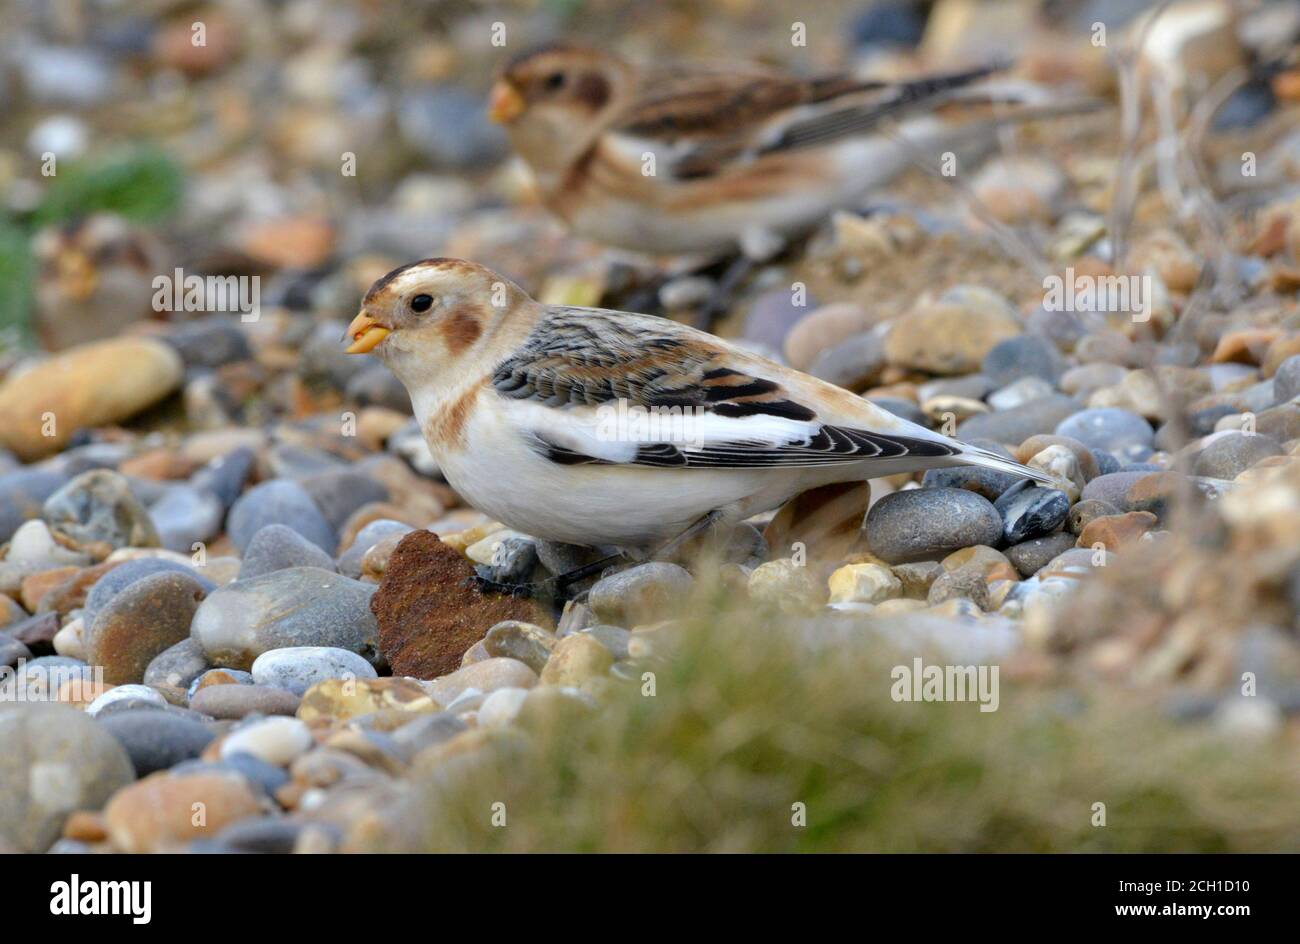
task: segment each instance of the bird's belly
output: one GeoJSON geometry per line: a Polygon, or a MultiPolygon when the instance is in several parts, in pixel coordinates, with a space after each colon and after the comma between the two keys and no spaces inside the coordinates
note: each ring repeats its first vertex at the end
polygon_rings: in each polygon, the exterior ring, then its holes
{"type": "Polygon", "coordinates": [[[477,439],[472,426],[465,449],[434,453],[448,482],[467,503],[513,529],[542,539],[592,546],[612,545],[625,548],[650,549],[675,537],[702,516],[719,509],[735,520],[776,507],[790,496],[822,482],[804,482],[804,476],[787,470],[688,470],[606,465],[564,465],[555,463],[531,450],[520,437],[503,435],[485,423],[477,439]]]}

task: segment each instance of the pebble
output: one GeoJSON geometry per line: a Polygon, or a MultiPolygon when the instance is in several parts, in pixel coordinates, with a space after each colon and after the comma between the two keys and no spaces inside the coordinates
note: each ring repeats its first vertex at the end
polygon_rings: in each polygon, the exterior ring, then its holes
{"type": "Polygon", "coordinates": [[[0,743],[7,747],[0,755],[0,844],[19,852],[43,853],[59,838],[66,817],[77,810],[98,810],[114,793],[135,779],[132,763],[125,750],[102,725],[74,708],[52,703],[0,704],[0,743]]]}
{"type": "Polygon", "coordinates": [[[958,424],[957,437],[967,441],[980,439],[1013,445],[1017,445],[1033,435],[1052,431],[1064,420],[1078,411],[1079,403],[1072,398],[1061,394],[1053,395],[1003,411],[972,416],[958,424]]]}
{"type": "Polygon", "coordinates": [[[1078,546],[1092,548],[1101,543],[1108,551],[1114,552],[1134,543],[1157,526],[1159,520],[1153,513],[1145,511],[1135,511],[1122,514],[1095,517],[1084,526],[1078,536],[1078,546]]]}
{"type": "Polygon", "coordinates": [[[124,337],[82,345],[53,356],[27,371],[10,373],[0,385],[0,415],[7,419],[0,427],[0,443],[28,462],[48,456],[65,447],[75,431],[109,425],[125,420],[164,398],[180,385],[184,364],[173,348],[158,340],[135,336],[124,337]],[[48,426],[44,415],[51,413],[58,418],[51,435],[45,435],[48,426]]]}
{"type": "Polygon", "coordinates": [[[94,699],[85,709],[86,714],[92,717],[96,716],[111,704],[127,700],[134,700],[164,706],[168,704],[165,698],[155,689],[142,684],[122,684],[109,689],[94,699]]]}
{"type": "Polygon", "coordinates": [[[885,325],[881,325],[877,329],[853,336],[819,353],[807,368],[807,372],[813,376],[850,390],[858,390],[876,383],[886,365],[884,350],[885,325]]]}
{"type": "Polygon", "coordinates": [[[869,511],[866,522],[868,548],[877,557],[891,564],[933,558],[960,548],[981,544],[994,545],[1002,538],[1003,524],[998,512],[988,500],[971,491],[954,488],[927,488],[895,492],[880,499],[869,511]]]}
{"type": "Polygon", "coordinates": [[[311,567],[329,571],[335,571],[335,562],[329,554],[284,524],[269,524],[256,531],[243,553],[238,579],[244,580],[259,577],[277,571],[295,567],[311,567]]]}
{"type": "Polygon", "coordinates": [[[934,560],[927,560],[897,564],[890,568],[892,572],[900,581],[903,594],[906,598],[919,601],[927,599],[930,586],[944,570],[942,564],[934,560]]]}
{"type": "MultiPolygon", "coordinates": [[[[239,446],[213,457],[190,477],[189,484],[198,491],[212,493],[221,502],[224,509],[229,510],[239,495],[255,463],[256,453],[248,446],[239,446]]],[[[194,436],[188,442],[194,444],[194,436]]]]}
{"type": "Polygon", "coordinates": [[[211,685],[198,690],[191,696],[189,702],[191,709],[218,719],[239,719],[251,714],[268,715],[296,715],[301,703],[301,697],[292,692],[284,689],[251,684],[211,685]]]}
{"type": "Polygon", "coordinates": [[[599,622],[628,627],[665,618],[679,611],[690,595],[695,582],[687,570],[677,565],[665,562],[650,562],[628,568],[601,579],[590,589],[588,604],[599,622]]]}
{"type": "Polygon", "coordinates": [[[830,603],[857,602],[875,604],[903,595],[903,584],[889,568],[878,564],[861,563],[843,566],[832,572],[828,582],[830,603]]]}
{"type": "Polygon", "coordinates": [[[130,758],[138,777],[144,777],[153,772],[168,769],[183,761],[198,757],[214,737],[214,733],[206,724],[188,717],[181,717],[164,710],[128,710],[103,717],[100,723],[122,746],[130,758]]]}
{"type": "Polygon", "coordinates": [[[809,568],[789,558],[780,558],[765,563],[756,568],[749,574],[747,588],[750,598],[759,606],[775,607],[785,613],[798,614],[810,611],[822,605],[826,598],[826,589],[809,568]]]}
{"type": "Polygon", "coordinates": [[[560,639],[540,676],[541,684],[583,688],[594,679],[606,677],[614,661],[613,654],[592,636],[585,633],[579,633],[560,639]]]}
{"type": "Polygon", "coordinates": [[[1077,538],[1073,533],[1058,532],[1025,541],[1010,547],[1005,551],[1006,556],[1022,577],[1028,577],[1038,572],[1060,554],[1074,546],[1077,538]]]}
{"type": "Polygon", "coordinates": [[[818,307],[818,302],[809,294],[802,299],[803,305],[796,304],[795,294],[788,288],[778,288],[763,293],[753,302],[741,332],[744,339],[778,351],[782,349],[787,335],[796,323],[818,307]]]}
{"type": "Polygon", "coordinates": [[[37,467],[26,467],[0,474],[0,542],[9,541],[24,522],[40,516],[43,503],[69,480],[66,474],[49,469],[37,467]]]}
{"type": "Polygon", "coordinates": [[[986,612],[990,607],[990,601],[988,584],[977,568],[959,568],[944,573],[937,577],[929,591],[927,601],[931,607],[938,606],[954,599],[966,599],[986,612]]]}
{"type": "Polygon", "coordinates": [[[283,524],[329,555],[335,551],[336,537],[333,529],[315,502],[300,484],[286,479],[272,479],[251,488],[236,500],[230,510],[227,521],[228,536],[243,555],[257,532],[271,524],[283,524]]]}
{"type": "Polygon", "coordinates": [[[146,668],[142,680],[145,685],[187,690],[192,682],[210,668],[200,646],[193,638],[187,637],[157,655],[146,668]]]}
{"type": "Polygon", "coordinates": [[[1110,515],[1117,515],[1121,513],[1121,508],[1110,502],[1102,499],[1090,498],[1078,502],[1072,506],[1067,519],[1067,527],[1070,532],[1076,535],[1082,532],[1089,522],[1097,518],[1110,515]]]}
{"type": "Polygon", "coordinates": [[[220,499],[214,493],[187,485],[169,487],[162,497],[149,506],[148,514],[158,536],[159,546],[182,553],[190,553],[196,544],[206,544],[219,535],[226,510],[220,499]]]}
{"type": "Polygon", "coordinates": [[[1274,403],[1279,404],[1286,403],[1300,396],[1300,353],[1283,360],[1275,372],[1273,378],[1274,403]]]}
{"type": "Polygon", "coordinates": [[[483,642],[489,656],[511,658],[524,663],[536,672],[541,673],[558,641],[554,634],[539,626],[510,619],[497,624],[489,630],[483,642]]]}
{"type": "MultiPolygon", "coordinates": [[[[976,466],[958,466],[949,468],[931,469],[925,472],[922,482],[922,489],[952,488],[969,490],[994,502],[999,496],[1022,480],[1020,476],[1008,472],[976,466]]],[[[1014,458],[1011,453],[993,441],[973,441],[973,445],[981,446],[1008,458],[1014,458]]]]}
{"type": "Polygon", "coordinates": [[[114,685],[141,682],[151,662],[166,650],[189,637],[192,617],[207,593],[203,583],[185,573],[160,571],[133,582],[98,609],[85,641],[89,662],[103,667],[105,681],[114,685]]]}
{"type": "Polygon", "coordinates": [[[787,363],[799,370],[806,370],[819,353],[869,329],[872,319],[866,311],[857,305],[841,302],[822,306],[811,311],[795,324],[784,339],[784,352],[787,363]]]}
{"type": "Polygon", "coordinates": [[[1029,539],[1042,536],[1060,528],[1069,512],[1070,500],[1064,491],[1034,485],[1027,485],[1003,494],[995,504],[1003,523],[1003,538],[1009,544],[1018,544],[1029,539]]]}
{"type": "MultiPolygon", "coordinates": [[[[297,718],[308,722],[320,718],[341,720],[386,710],[419,713],[437,711],[442,706],[420,682],[409,678],[394,677],[369,680],[349,680],[331,679],[316,684],[304,694],[297,712],[297,718]]],[[[457,690],[447,696],[448,702],[458,694],[457,690]]]]}
{"type": "Polygon", "coordinates": [[[358,509],[367,504],[387,502],[391,497],[388,488],[375,478],[347,468],[326,470],[303,478],[300,484],[323,514],[334,534],[338,533],[350,516],[358,509]]]}
{"type": "Polygon", "coordinates": [[[989,394],[987,399],[988,407],[996,411],[1005,411],[1025,405],[1053,395],[1055,391],[1050,382],[1035,376],[1028,376],[1015,381],[989,394]]]}
{"type": "Polygon", "coordinates": [[[193,579],[209,593],[216,588],[215,584],[201,576],[198,571],[188,566],[165,558],[146,557],[123,562],[104,573],[91,585],[85,597],[84,616],[87,625],[93,626],[96,617],[116,596],[134,583],[149,576],[161,573],[177,573],[193,579]]]}
{"type": "Polygon", "coordinates": [[[1150,447],[1154,438],[1154,430],[1144,417],[1126,410],[1110,407],[1082,410],[1063,420],[1055,427],[1055,434],[1078,440],[1090,448],[1104,450],[1120,456],[1134,455],[1134,451],[1150,447]]]}
{"type": "Polygon", "coordinates": [[[114,846],[126,853],[149,853],[171,851],[196,840],[217,835],[234,821],[258,815],[261,809],[256,796],[244,778],[236,774],[216,771],[174,775],[157,773],[116,793],[105,809],[106,825],[114,846]],[[194,815],[201,810],[202,817],[194,815]]]}
{"type": "Polygon", "coordinates": [[[1082,493],[1082,500],[1101,500],[1121,511],[1130,510],[1129,491],[1138,482],[1148,477],[1152,473],[1142,470],[1136,471],[1121,471],[1101,475],[1089,482],[1082,493]]]}
{"type": "Polygon", "coordinates": [[[495,657],[459,669],[454,672],[427,683],[427,690],[439,705],[449,705],[466,690],[473,689],[486,694],[504,687],[532,688],[537,682],[538,674],[525,664],[514,659],[495,657]]]}
{"type": "Polygon", "coordinates": [[[313,685],[326,679],[376,678],[377,674],[372,665],[360,656],[345,649],[325,647],[286,647],[265,652],[252,663],[251,673],[256,684],[284,689],[301,696],[313,685]]]}
{"type": "Polygon", "coordinates": [[[488,695],[478,709],[477,724],[481,727],[504,727],[516,719],[530,691],[523,688],[501,688],[488,695]]]}
{"type": "Polygon", "coordinates": [[[995,388],[1003,388],[1019,380],[1033,377],[1046,381],[1051,389],[1066,368],[1064,359],[1053,345],[1041,336],[1026,334],[1006,339],[994,345],[985,356],[980,366],[981,372],[988,377],[995,388]]]}
{"type": "Polygon", "coordinates": [[[376,588],[316,567],[294,567],[226,585],[208,595],[194,615],[190,631],[212,665],[245,669],[263,652],[293,646],[328,646],[346,649],[376,661],[378,657],[378,627],[369,605],[376,588]]]}
{"type": "MultiPolygon", "coordinates": [[[[1056,487],[1066,495],[1072,503],[1078,500],[1086,483],[1086,476],[1081,467],[1078,454],[1067,446],[1059,444],[1053,444],[1034,454],[1027,463],[1029,467],[1044,472],[1057,483],[1056,487]]],[[[1095,464],[1090,453],[1087,453],[1088,461],[1095,471],[1095,464]]]]}
{"type": "Polygon", "coordinates": [[[224,760],[239,754],[248,754],[266,763],[283,767],[308,750],[313,745],[313,738],[306,724],[296,718],[279,716],[256,720],[231,732],[221,743],[220,755],[224,760]]]}
{"type": "Polygon", "coordinates": [[[885,357],[890,364],[942,375],[960,375],[980,371],[983,360],[998,343],[1019,335],[1023,329],[1013,313],[1002,305],[981,305],[950,303],[936,303],[917,307],[894,320],[884,345],[885,357]]]}
{"type": "Polygon", "coordinates": [[[389,519],[380,519],[369,523],[362,528],[346,551],[338,559],[339,572],[354,579],[361,577],[363,562],[366,554],[384,538],[408,533],[414,529],[410,525],[389,519]]]}
{"type": "Polygon", "coordinates": [[[110,470],[96,469],[78,475],[49,497],[43,506],[42,515],[51,526],[81,544],[107,543],[111,548],[159,546],[159,536],[146,510],[132,494],[126,478],[110,470]]]}
{"type": "Polygon", "coordinates": [[[24,660],[31,661],[33,655],[29,647],[20,641],[0,633],[0,667],[14,667],[24,660]]]}
{"type": "Polygon", "coordinates": [[[1230,432],[1216,435],[1196,456],[1193,470],[1196,475],[1230,480],[1265,458],[1285,454],[1281,444],[1271,436],[1257,433],[1230,432]]]}

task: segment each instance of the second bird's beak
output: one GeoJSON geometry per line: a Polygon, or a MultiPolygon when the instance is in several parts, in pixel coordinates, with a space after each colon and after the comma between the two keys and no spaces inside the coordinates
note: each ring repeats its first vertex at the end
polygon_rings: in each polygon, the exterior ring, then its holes
{"type": "Polygon", "coordinates": [[[346,348],[345,353],[350,354],[361,354],[369,352],[391,333],[391,329],[381,325],[373,318],[363,311],[356,316],[350,324],[347,330],[347,337],[352,339],[352,343],[346,348]]]}
{"type": "Polygon", "coordinates": [[[511,83],[504,79],[499,79],[493,87],[490,96],[488,110],[488,116],[491,121],[500,124],[510,123],[522,113],[525,107],[525,102],[522,95],[511,83]]]}

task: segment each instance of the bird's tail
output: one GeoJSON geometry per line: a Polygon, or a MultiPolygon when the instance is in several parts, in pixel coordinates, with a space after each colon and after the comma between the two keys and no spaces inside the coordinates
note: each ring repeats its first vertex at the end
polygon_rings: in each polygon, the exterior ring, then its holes
{"type": "Polygon", "coordinates": [[[1042,485],[1054,485],[1054,480],[1044,473],[989,450],[963,443],[963,451],[953,457],[954,464],[972,465],[1008,473],[1032,480],[1042,485]]]}

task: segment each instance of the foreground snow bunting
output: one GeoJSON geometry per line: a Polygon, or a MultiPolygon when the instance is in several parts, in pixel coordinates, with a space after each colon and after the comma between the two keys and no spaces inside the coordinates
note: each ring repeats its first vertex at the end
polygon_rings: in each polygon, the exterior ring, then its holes
{"type": "Polygon", "coordinates": [[[505,127],[514,148],[534,172],[543,201],[583,236],[616,247],[657,254],[718,253],[740,248],[755,259],[765,257],[790,234],[813,227],[835,209],[849,206],[920,158],[937,167],[945,150],[966,140],[985,138],[999,123],[1055,114],[1053,107],[1025,107],[1039,90],[1022,86],[970,86],[997,66],[892,84],[844,75],[805,78],[758,66],[678,64],[642,68],[598,50],[560,43],[516,58],[505,65],[492,91],[488,114],[505,127]]]}
{"type": "Polygon", "coordinates": [[[541,305],[513,283],[477,264],[455,259],[429,259],[398,268],[374,283],[348,330],[349,353],[375,353],[405,385],[430,449],[451,486],[473,506],[517,530],[549,540],[646,552],[662,550],[716,522],[733,522],[779,506],[793,496],[818,485],[968,463],[1046,481],[1037,471],[898,418],[850,392],[734,347],[716,337],[662,318],[605,310],[541,305]]]}

